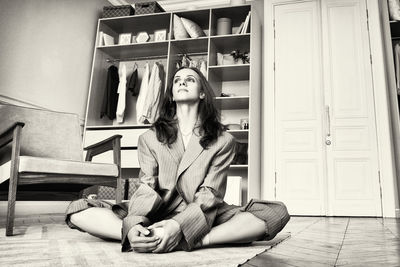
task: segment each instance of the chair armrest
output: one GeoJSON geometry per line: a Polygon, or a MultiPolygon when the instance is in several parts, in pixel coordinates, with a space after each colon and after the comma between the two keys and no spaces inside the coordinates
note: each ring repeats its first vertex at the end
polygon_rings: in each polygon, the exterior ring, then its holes
{"type": "MultiPolygon", "coordinates": [[[[4,146],[13,140],[14,132],[15,130],[19,128],[21,129],[24,127],[25,123],[21,122],[15,122],[9,127],[4,130],[5,131],[0,132],[0,148],[4,146]]],[[[19,136],[20,135],[16,136],[19,137],[19,136]]]]}
{"type": "Polygon", "coordinates": [[[92,157],[110,150],[118,151],[119,153],[120,149],[120,140],[122,137],[122,135],[113,135],[113,136],[84,148],[87,152],[86,159],[86,161],[91,161],[92,157]]]}

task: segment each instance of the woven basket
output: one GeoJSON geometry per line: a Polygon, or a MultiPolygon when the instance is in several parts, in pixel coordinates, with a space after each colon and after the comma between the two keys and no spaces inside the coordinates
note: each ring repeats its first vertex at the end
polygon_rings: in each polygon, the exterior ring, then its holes
{"type": "Polygon", "coordinates": [[[104,6],[103,9],[103,18],[113,17],[117,17],[134,15],[135,13],[135,11],[131,5],[124,5],[120,6],[104,6]]]}
{"type": "Polygon", "coordinates": [[[135,13],[136,15],[141,14],[145,14],[158,13],[165,12],[165,10],[155,1],[151,1],[153,2],[148,2],[136,3],[135,6],[135,13]]]}

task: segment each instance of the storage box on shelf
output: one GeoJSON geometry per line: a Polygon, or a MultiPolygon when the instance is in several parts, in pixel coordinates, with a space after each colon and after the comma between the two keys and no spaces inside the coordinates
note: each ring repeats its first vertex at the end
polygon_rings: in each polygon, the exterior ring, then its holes
{"type": "Polygon", "coordinates": [[[131,5],[124,5],[120,6],[104,6],[103,9],[103,18],[116,17],[128,16],[136,14],[135,13],[135,11],[131,5]]]}
{"type": "MultiPolygon", "coordinates": [[[[94,56],[86,116],[85,129],[85,146],[93,143],[100,139],[117,133],[123,135],[122,142],[122,162],[123,174],[128,175],[137,174],[138,165],[137,160],[137,142],[138,136],[148,129],[151,125],[139,125],[136,120],[136,99],[127,92],[124,122],[118,123],[107,118],[100,118],[100,111],[105,91],[107,69],[113,64],[118,67],[123,61],[127,68],[129,78],[134,62],[138,65],[139,81],[143,75],[143,67],[147,63],[161,62],[165,69],[164,89],[172,76],[178,63],[184,54],[188,55],[191,60],[198,62],[203,61],[207,62],[207,71],[206,75],[215,92],[217,105],[221,111],[223,123],[240,125],[240,119],[249,118],[249,129],[231,128],[229,132],[248,149],[248,164],[233,164],[229,171],[229,176],[241,176],[243,185],[242,199],[245,203],[250,197],[260,197],[260,153],[259,146],[261,130],[260,111],[261,71],[261,29],[257,21],[253,19],[249,20],[249,32],[244,34],[234,34],[252,9],[251,5],[240,6],[179,12],[162,13],[116,18],[99,19],[97,39],[100,39],[100,31],[107,34],[118,40],[119,34],[132,33],[132,40],[139,32],[147,32],[150,36],[150,41],[143,43],[138,43],[106,45],[102,44],[97,40],[94,56]],[[183,39],[175,38],[174,29],[174,15],[193,22],[204,32],[204,36],[193,38],[189,35],[183,39]],[[230,54],[233,50],[237,50],[249,52],[250,61],[238,64],[218,65],[218,54],[230,54]],[[222,17],[227,17],[231,19],[232,27],[232,34],[216,36],[217,20],[222,17]],[[154,32],[164,28],[167,32],[167,40],[154,42],[154,32]]],[[[102,161],[107,161],[109,156],[97,160],[102,161]]]]}
{"type": "Polygon", "coordinates": [[[146,2],[136,3],[135,6],[135,11],[137,15],[142,14],[149,14],[154,13],[165,12],[165,11],[156,1],[152,1],[150,2],[146,2]]]}

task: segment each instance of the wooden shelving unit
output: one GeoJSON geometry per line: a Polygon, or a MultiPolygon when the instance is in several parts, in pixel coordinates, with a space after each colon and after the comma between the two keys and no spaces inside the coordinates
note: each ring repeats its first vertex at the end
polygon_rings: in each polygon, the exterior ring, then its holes
{"type": "MultiPolygon", "coordinates": [[[[248,145],[248,164],[236,164],[231,166],[229,175],[239,175],[243,177],[243,187],[242,198],[244,202],[253,197],[260,197],[260,178],[261,162],[260,156],[261,122],[260,116],[261,110],[261,36],[262,32],[257,12],[251,4],[239,6],[184,11],[99,19],[98,24],[96,45],[94,53],[84,132],[84,145],[87,146],[103,138],[116,134],[122,134],[122,163],[123,173],[137,173],[138,164],[136,158],[134,163],[125,157],[136,157],[137,139],[141,133],[149,129],[151,125],[137,125],[135,112],[136,98],[127,93],[124,123],[118,123],[107,118],[100,118],[100,111],[105,89],[107,70],[112,64],[118,66],[123,61],[128,67],[137,62],[139,69],[139,81],[143,73],[143,67],[146,62],[150,63],[159,62],[163,64],[166,78],[164,84],[168,87],[168,82],[175,70],[177,62],[184,53],[196,60],[201,59],[207,62],[207,77],[215,92],[217,105],[221,110],[223,124],[240,124],[241,118],[248,118],[250,128],[243,130],[228,130],[238,141],[248,145]],[[204,37],[175,40],[173,36],[173,14],[192,20],[202,28],[206,35],[204,37]],[[134,43],[123,45],[116,44],[108,46],[99,45],[99,32],[108,33],[117,43],[119,34],[130,33],[134,36],[145,30],[150,36],[150,40],[145,43],[134,43]],[[250,62],[245,64],[223,65],[218,65],[217,53],[228,54],[234,50],[239,50],[243,52],[249,52],[250,62]],[[217,18],[228,17],[232,19],[233,34],[225,35],[217,35],[217,18]],[[234,34],[244,19],[251,10],[250,33],[240,34],[234,34]],[[167,40],[154,42],[154,31],[167,29],[167,40]],[[221,97],[221,93],[233,96],[221,97]]],[[[106,160],[106,157],[99,160],[106,160]]]]}

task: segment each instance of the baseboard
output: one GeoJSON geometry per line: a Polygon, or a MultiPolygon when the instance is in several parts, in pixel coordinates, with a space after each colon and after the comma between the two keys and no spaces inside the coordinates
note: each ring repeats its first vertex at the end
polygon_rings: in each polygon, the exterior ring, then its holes
{"type": "MultiPolygon", "coordinates": [[[[64,213],[70,201],[16,201],[15,212],[15,217],[22,216],[32,215],[47,214],[60,214],[64,213]]],[[[7,213],[7,201],[0,201],[0,217],[5,217],[7,213]]]]}
{"type": "Polygon", "coordinates": [[[395,216],[396,218],[400,218],[400,209],[395,209],[395,216]]]}

